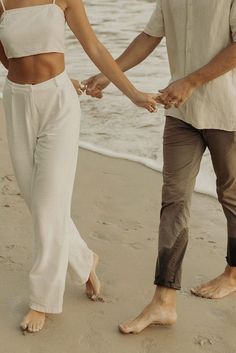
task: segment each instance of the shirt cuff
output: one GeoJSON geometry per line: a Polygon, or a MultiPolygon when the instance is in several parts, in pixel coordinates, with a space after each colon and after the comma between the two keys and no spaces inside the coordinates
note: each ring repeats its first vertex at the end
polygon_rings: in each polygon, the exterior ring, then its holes
{"type": "MultiPolygon", "coordinates": [[[[158,28],[152,29],[147,26],[146,26],[143,31],[145,33],[151,36],[156,37],[164,37],[165,35],[163,28],[156,29],[158,28]]],[[[235,35],[235,39],[236,41],[236,37],[235,35]]]]}

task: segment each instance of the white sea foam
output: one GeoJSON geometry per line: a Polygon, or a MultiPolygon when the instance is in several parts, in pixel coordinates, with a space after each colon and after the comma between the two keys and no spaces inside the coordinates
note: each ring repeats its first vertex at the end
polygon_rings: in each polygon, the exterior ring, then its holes
{"type": "MultiPolygon", "coordinates": [[[[80,141],[79,146],[80,144],[80,149],[81,148],[104,155],[109,157],[128,160],[134,162],[141,164],[158,172],[162,173],[162,164],[152,159],[142,157],[125,153],[121,153],[92,144],[85,141],[80,141]]],[[[211,196],[216,197],[215,184],[213,172],[211,169],[205,172],[202,168],[197,178],[195,190],[197,192],[210,195],[211,196]]]]}
{"type": "MultiPolygon", "coordinates": [[[[164,117],[162,108],[157,114],[151,114],[142,109],[136,107],[113,86],[109,86],[104,95],[104,99],[98,101],[85,96],[81,98],[83,117],[81,124],[81,147],[110,156],[131,160],[145,165],[157,171],[162,171],[162,136],[164,124],[164,117]]],[[[97,1],[87,0],[85,4],[91,23],[99,38],[107,47],[115,57],[124,50],[131,41],[143,28],[155,6],[155,0],[129,0],[120,0],[119,4],[114,0],[101,0],[97,1]]],[[[169,78],[169,72],[165,44],[164,40],[156,51],[143,63],[129,72],[128,76],[138,88],[148,92],[156,92],[167,85],[169,78]]],[[[98,71],[84,53],[71,31],[67,27],[66,36],[66,69],[70,76],[81,80],[98,71]]],[[[215,196],[215,179],[208,151],[203,158],[200,174],[199,173],[195,190],[215,196]]],[[[0,88],[1,90],[7,71],[1,66],[0,71],[0,88]]]]}

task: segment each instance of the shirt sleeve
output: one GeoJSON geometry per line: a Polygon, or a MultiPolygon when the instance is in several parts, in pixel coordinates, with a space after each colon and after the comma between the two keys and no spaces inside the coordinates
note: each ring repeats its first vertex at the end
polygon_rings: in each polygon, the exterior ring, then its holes
{"type": "Polygon", "coordinates": [[[163,37],[165,36],[164,21],[161,3],[161,0],[157,0],[156,8],[155,9],[151,16],[149,21],[145,27],[144,29],[144,33],[154,37],[163,37]]]}
{"type": "Polygon", "coordinates": [[[230,27],[232,35],[232,38],[235,43],[236,41],[236,0],[233,0],[232,7],[231,5],[230,20],[230,27]]]}

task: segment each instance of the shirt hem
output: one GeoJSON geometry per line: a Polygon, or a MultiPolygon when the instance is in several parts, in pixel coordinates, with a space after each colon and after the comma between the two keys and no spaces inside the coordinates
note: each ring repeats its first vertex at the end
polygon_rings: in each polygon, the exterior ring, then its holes
{"type": "Polygon", "coordinates": [[[213,129],[218,130],[227,131],[231,132],[236,131],[236,126],[234,127],[228,127],[220,125],[210,124],[212,125],[202,124],[198,124],[191,121],[175,113],[171,112],[165,111],[165,116],[170,116],[174,118],[178,119],[188,124],[189,124],[195,128],[199,130],[209,129],[213,129]]]}

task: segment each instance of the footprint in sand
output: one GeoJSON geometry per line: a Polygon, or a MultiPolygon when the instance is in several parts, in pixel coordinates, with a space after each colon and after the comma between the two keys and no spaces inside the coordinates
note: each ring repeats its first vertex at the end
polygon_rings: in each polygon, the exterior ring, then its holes
{"type": "Polygon", "coordinates": [[[14,176],[12,175],[6,175],[0,178],[0,191],[2,195],[16,195],[20,196],[20,193],[14,176]]]}
{"type": "Polygon", "coordinates": [[[141,351],[140,349],[139,353],[157,353],[159,349],[159,348],[156,343],[154,339],[148,338],[144,339],[144,340],[141,345],[141,351]]]}
{"type": "Polygon", "coordinates": [[[213,345],[214,341],[213,343],[213,339],[205,336],[197,335],[199,336],[195,336],[193,340],[195,344],[200,346],[202,347],[208,345],[213,345]]]}
{"type": "MultiPolygon", "coordinates": [[[[83,347],[83,352],[86,353],[94,352],[96,349],[96,353],[102,353],[106,352],[107,347],[110,347],[112,344],[109,340],[105,334],[103,335],[100,330],[95,329],[92,324],[88,326],[90,326],[89,330],[85,333],[81,335],[80,334],[79,342],[78,342],[81,347],[83,347]]],[[[95,322],[96,324],[96,320],[94,320],[95,322]]]]}
{"type": "Polygon", "coordinates": [[[110,242],[111,241],[111,237],[108,235],[104,233],[96,232],[92,232],[88,235],[92,238],[96,240],[107,242],[110,242]]]}
{"type": "Polygon", "coordinates": [[[8,244],[10,245],[2,246],[0,248],[0,264],[5,266],[9,270],[22,270],[24,265],[24,264],[21,259],[28,259],[26,252],[27,249],[23,246],[18,246],[14,244],[8,244]]]}
{"type": "Polygon", "coordinates": [[[127,245],[132,248],[136,250],[142,250],[143,248],[143,244],[139,243],[128,243],[127,245]]]}
{"type": "Polygon", "coordinates": [[[231,324],[234,328],[236,324],[236,321],[235,314],[232,309],[232,308],[223,309],[212,307],[214,308],[211,308],[210,312],[214,319],[219,320],[220,320],[223,322],[231,322],[231,324]]]}

